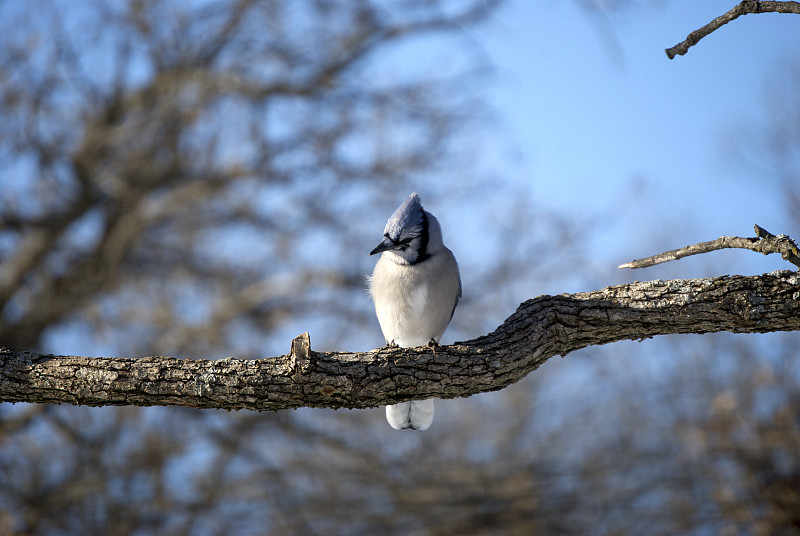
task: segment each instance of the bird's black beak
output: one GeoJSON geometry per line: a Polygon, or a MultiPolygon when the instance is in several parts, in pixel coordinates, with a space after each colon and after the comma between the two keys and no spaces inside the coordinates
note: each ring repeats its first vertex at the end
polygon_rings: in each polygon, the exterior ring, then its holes
{"type": "Polygon", "coordinates": [[[387,237],[377,246],[369,253],[372,255],[386,251],[394,248],[395,244],[387,237]]]}

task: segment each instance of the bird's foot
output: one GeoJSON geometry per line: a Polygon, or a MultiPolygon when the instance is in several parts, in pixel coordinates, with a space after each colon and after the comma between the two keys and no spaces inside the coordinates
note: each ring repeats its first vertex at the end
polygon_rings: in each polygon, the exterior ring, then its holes
{"type": "Polygon", "coordinates": [[[438,342],[433,338],[431,338],[427,345],[430,349],[431,348],[435,356],[436,350],[441,347],[440,346],[438,342]]]}
{"type": "Polygon", "coordinates": [[[397,348],[400,346],[393,340],[389,341],[386,346],[390,348],[397,348]]]}

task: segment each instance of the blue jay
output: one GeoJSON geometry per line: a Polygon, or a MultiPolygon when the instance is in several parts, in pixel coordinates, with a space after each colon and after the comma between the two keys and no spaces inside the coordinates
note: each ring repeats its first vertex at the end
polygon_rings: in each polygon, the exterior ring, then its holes
{"type": "MultiPolygon", "coordinates": [[[[382,253],[368,282],[369,292],[374,303],[377,317],[388,346],[413,347],[429,344],[435,346],[449,324],[461,295],[461,280],[456,260],[452,252],[444,245],[439,221],[430,213],[424,210],[417,194],[413,192],[389,218],[385,228],[383,241],[371,251],[370,255],[382,253]]],[[[392,427],[398,430],[408,429],[425,430],[432,424],[434,413],[434,399],[411,401],[385,407],[387,419],[392,427]]]]}

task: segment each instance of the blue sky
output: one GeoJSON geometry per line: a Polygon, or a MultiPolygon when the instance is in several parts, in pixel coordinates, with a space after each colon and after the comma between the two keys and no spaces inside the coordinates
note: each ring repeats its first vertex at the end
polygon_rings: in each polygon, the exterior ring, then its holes
{"type": "MultiPolygon", "coordinates": [[[[491,163],[519,186],[531,192],[540,206],[595,223],[585,245],[597,255],[594,274],[585,266],[563,266],[561,280],[531,283],[529,295],[519,295],[519,302],[535,295],[590,290],[626,281],[760,273],[793,267],[776,255],[764,256],[745,251],[716,252],[638,271],[616,269],[619,263],[725,235],[753,236],[753,224],[800,239],[800,230],[791,226],[777,181],[746,161],[754,156],[771,157],[758,147],[776,104],[770,85],[780,83],[800,49],[800,17],[774,14],[746,15],[706,37],[685,55],[669,60],[663,50],[682,41],[691,32],[732,8],[736,1],[673,1],[625,10],[602,21],[580,9],[577,2],[523,2],[509,1],[476,36],[496,67],[490,102],[497,113],[499,139],[491,163]],[[747,158],[738,153],[752,140],[747,158]]],[[[548,411],[563,412],[565,392],[582,392],[589,401],[588,388],[608,389],[607,381],[596,382],[605,361],[579,361],[572,359],[550,361],[536,374],[546,374],[548,379],[536,385],[550,393],[548,411]]],[[[644,343],[620,343],[590,350],[610,361],[609,370],[626,370],[621,379],[630,376],[630,355],[648,357],[636,361],[635,369],[646,376],[673,363],[675,350],[666,337],[644,343]]],[[[765,344],[777,340],[773,334],[759,337],[765,344]]],[[[443,401],[443,411],[463,401],[443,401]]]]}
{"type": "MultiPolygon", "coordinates": [[[[508,3],[479,35],[497,69],[491,100],[499,116],[501,130],[518,156],[507,160],[508,174],[533,191],[538,202],[556,209],[588,214],[610,211],[606,223],[614,233],[636,233],[645,242],[667,234],[676,239],[671,248],[728,234],[750,236],[753,222],[777,233],[798,234],[789,228],[778,192],[757,187],[767,180],[736,156],[734,148],[749,137],[749,131],[767,111],[768,84],[786,68],[792,52],[800,49],[800,17],[774,14],[744,15],[704,39],[684,56],[669,60],[663,51],[736,4],[729,1],[676,1],[625,10],[602,22],[571,2],[538,3],[517,1],[508,3]]],[[[782,268],[780,258],[775,260],[762,265],[767,269],[782,268]]],[[[642,256],[658,251],[638,250],[630,254],[642,256]]],[[[616,248],[613,239],[598,246],[616,248]]],[[[636,278],[650,279],[643,271],[636,278]]]]}
{"type": "MultiPolygon", "coordinates": [[[[497,252],[475,244],[487,213],[475,209],[475,204],[492,203],[492,218],[503,219],[502,208],[511,205],[520,191],[529,193],[540,209],[578,220],[587,240],[568,247],[589,249],[593,265],[566,265],[558,258],[553,277],[520,281],[505,291],[503,304],[485,321],[491,330],[525,300],[539,295],[592,290],[626,281],[760,273],[792,267],[776,255],[766,257],[747,251],[718,252],[642,270],[617,270],[620,263],[724,235],[752,236],[754,222],[773,232],[800,237],[800,231],[790,228],[779,189],[762,187],[767,180],[735,154],[736,143],[743,143],[768,111],[766,85],[783,71],[793,50],[800,50],[800,17],[771,14],[743,16],[702,40],[685,55],[669,61],[664,51],[736,4],[719,1],[694,2],[676,0],[625,9],[602,21],[573,1],[544,3],[510,0],[476,31],[469,30],[467,44],[483,51],[494,69],[486,84],[474,90],[480,95],[486,88],[493,117],[472,147],[491,181],[486,201],[474,193],[430,196],[439,186],[423,176],[415,188],[442,223],[446,241],[460,261],[465,296],[480,292],[476,274],[497,252]]],[[[392,78],[398,69],[441,74],[464,66],[455,59],[447,65],[440,54],[424,55],[431,43],[423,39],[393,50],[375,68],[375,79],[392,78]]],[[[310,329],[307,319],[295,319],[283,327],[287,336],[275,338],[281,343],[295,334],[310,329]]],[[[444,342],[469,339],[484,333],[459,331],[457,321],[444,335],[444,342]]],[[[390,211],[369,224],[377,238],[390,211]]],[[[540,225],[534,213],[529,228],[508,227],[523,235],[540,225]]],[[[381,344],[377,329],[374,339],[356,341],[355,347],[381,344]]],[[[364,273],[372,271],[375,258],[363,256],[364,273]]],[[[389,193],[398,205],[409,192],[400,190],[389,193]]],[[[469,314],[466,298],[457,314],[469,314]]],[[[366,251],[377,243],[374,237],[361,248],[366,251]]]]}
{"type": "MultiPolygon", "coordinates": [[[[482,134],[486,140],[482,166],[513,184],[494,198],[498,204],[513,202],[513,188],[529,192],[541,208],[591,222],[592,228],[585,244],[596,261],[593,267],[564,266],[561,279],[531,282],[509,291],[508,305],[498,313],[498,323],[523,300],[541,294],[590,290],[625,281],[673,277],[701,277],[731,273],[757,273],[790,267],[781,259],[744,252],[721,253],[635,272],[616,270],[620,263],[668,249],[718,237],[723,234],[751,236],[753,223],[800,239],[800,231],[790,227],[778,190],[753,166],[745,165],[732,149],[746,141],[771,107],[769,85],[780,78],[800,45],[800,17],[774,14],[747,15],[706,37],[686,55],[669,61],[664,50],[736,4],[729,0],[645,2],[601,19],[585,11],[576,1],[540,2],[510,0],[477,30],[467,30],[473,45],[484,50],[496,69],[486,84],[495,122],[482,134]]],[[[470,243],[475,237],[458,223],[473,216],[471,208],[439,196],[439,203],[427,205],[442,221],[447,241],[461,261],[466,293],[477,292],[470,267],[488,255],[470,243]]],[[[425,62],[418,46],[410,51],[401,47],[394,54],[405,54],[412,69],[425,62]]],[[[375,261],[366,254],[377,242],[369,238],[359,259],[367,273],[375,261]]],[[[311,328],[305,318],[284,327],[291,336],[311,328]]],[[[386,61],[375,68],[385,76],[398,68],[398,62],[386,61]]],[[[370,224],[379,239],[385,218],[370,224]]],[[[405,191],[392,194],[398,204],[409,193],[405,191]]],[[[448,70],[433,59],[426,68],[448,70]]],[[[436,187],[419,184],[424,201],[426,191],[436,187]]],[[[451,330],[445,339],[454,340],[459,336],[451,330]]],[[[287,337],[276,337],[283,350],[287,337]]],[[[379,344],[377,329],[375,339],[361,344],[379,344]]]]}

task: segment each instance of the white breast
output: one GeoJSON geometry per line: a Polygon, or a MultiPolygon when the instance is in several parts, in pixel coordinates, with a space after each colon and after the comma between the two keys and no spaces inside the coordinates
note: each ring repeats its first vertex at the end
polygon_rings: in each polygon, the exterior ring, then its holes
{"type": "Polygon", "coordinates": [[[458,291],[457,268],[449,250],[445,250],[448,255],[438,255],[426,260],[424,264],[410,265],[403,265],[393,262],[385,255],[379,259],[370,282],[370,293],[375,304],[376,312],[386,343],[393,341],[398,345],[404,347],[412,347],[425,345],[432,339],[439,340],[449,322],[458,291]],[[451,263],[455,270],[442,270],[442,264],[451,263]]]}
{"type": "Polygon", "coordinates": [[[410,311],[412,315],[418,317],[422,316],[425,310],[428,298],[428,283],[421,283],[410,289],[410,294],[408,299],[410,311]]]}

